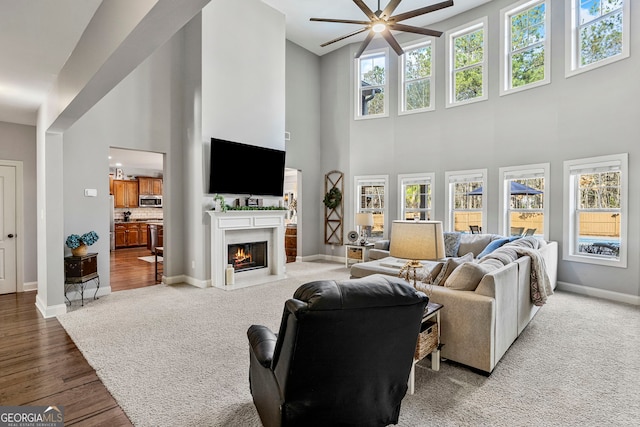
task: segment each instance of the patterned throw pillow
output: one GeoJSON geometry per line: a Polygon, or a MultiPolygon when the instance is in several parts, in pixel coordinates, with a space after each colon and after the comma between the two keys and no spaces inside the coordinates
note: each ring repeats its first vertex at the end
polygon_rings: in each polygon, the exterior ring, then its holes
{"type": "Polygon", "coordinates": [[[461,238],[461,232],[444,232],[445,256],[448,257],[458,257],[458,251],[460,246],[461,238]]]}

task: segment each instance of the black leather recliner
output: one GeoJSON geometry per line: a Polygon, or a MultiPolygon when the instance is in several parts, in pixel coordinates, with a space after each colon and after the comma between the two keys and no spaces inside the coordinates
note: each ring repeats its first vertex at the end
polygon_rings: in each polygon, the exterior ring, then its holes
{"type": "Polygon", "coordinates": [[[247,331],[250,347],[250,386],[253,400],[264,426],[381,426],[397,424],[402,400],[405,395],[423,312],[428,300],[426,295],[417,291],[403,280],[391,276],[373,275],[367,277],[342,281],[315,281],[300,286],[285,305],[279,332],[277,336],[265,326],[253,325],[247,331]]]}

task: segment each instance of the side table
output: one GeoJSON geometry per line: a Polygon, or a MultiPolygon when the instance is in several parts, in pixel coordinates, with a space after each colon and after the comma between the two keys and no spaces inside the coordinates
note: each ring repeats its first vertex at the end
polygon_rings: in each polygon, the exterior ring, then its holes
{"type": "Polygon", "coordinates": [[[429,302],[425,308],[422,320],[420,332],[409,378],[408,390],[410,394],[414,394],[415,382],[415,365],[428,354],[431,354],[431,369],[437,372],[440,368],[440,350],[443,344],[440,343],[440,311],[444,306],[436,303],[429,302]]]}
{"type": "Polygon", "coordinates": [[[374,247],[374,243],[369,243],[364,245],[356,244],[358,245],[345,245],[345,267],[349,267],[349,261],[361,262],[365,262],[369,260],[369,250],[374,247]]]}
{"type": "Polygon", "coordinates": [[[67,295],[68,291],[72,289],[77,292],[80,292],[82,307],[84,304],[84,291],[88,283],[92,281],[96,282],[96,290],[94,294],[94,299],[98,299],[97,296],[100,284],[100,280],[97,271],[97,253],[88,253],[87,255],[81,256],[69,256],[64,258],[65,274],[64,294],[68,305],[72,305],[67,295]]]}

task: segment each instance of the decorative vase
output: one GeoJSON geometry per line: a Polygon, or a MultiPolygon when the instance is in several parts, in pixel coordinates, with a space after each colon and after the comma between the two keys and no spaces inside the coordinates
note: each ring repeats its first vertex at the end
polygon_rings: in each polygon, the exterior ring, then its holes
{"type": "Polygon", "coordinates": [[[73,256],[79,257],[87,255],[88,250],[88,246],[86,244],[82,243],[81,245],[76,248],[72,248],[71,251],[73,256]]]}

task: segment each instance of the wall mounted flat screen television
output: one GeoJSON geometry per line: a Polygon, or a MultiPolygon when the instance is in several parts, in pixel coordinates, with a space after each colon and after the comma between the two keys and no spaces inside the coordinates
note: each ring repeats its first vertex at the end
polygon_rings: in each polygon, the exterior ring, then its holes
{"type": "Polygon", "coordinates": [[[259,196],[283,196],[283,192],[285,161],[285,151],[262,147],[215,138],[211,138],[211,144],[209,193],[254,195],[259,196]]]}

